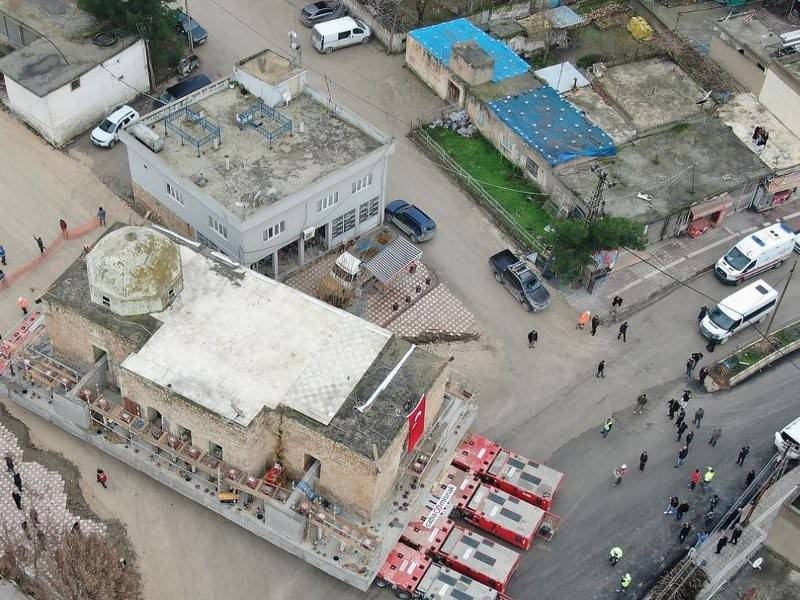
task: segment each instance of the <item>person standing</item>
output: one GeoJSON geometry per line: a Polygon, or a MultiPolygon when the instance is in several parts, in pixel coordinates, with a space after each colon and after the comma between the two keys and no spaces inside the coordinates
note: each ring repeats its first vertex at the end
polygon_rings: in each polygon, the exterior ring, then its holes
{"type": "Polygon", "coordinates": [[[623,299],[618,295],[613,298],[611,306],[611,313],[613,318],[616,319],[618,312],[621,307],[623,303],[623,299]]]}
{"type": "Polygon", "coordinates": [[[709,373],[709,367],[705,364],[700,370],[698,376],[700,384],[703,385],[709,373]]]}
{"type": "Polygon", "coordinates": [[[739,452],[736,465],[742,466],[746,457],[749,454],[750,448],[749,444],[744,446],[742,446],[739,452]]]}
{"type": "Polygon", "coordinates": [[[727,545],[728,541],[728,540],[727,536],[723,536],[718,540],[715,553],[720,554],[723,548],[727,545]]]}
{"type": "Polygon", "coordinates": [[[640,456],[639,466],[639,470],[642,471],[644,470],[646,464],[648,459],[648,455],[646,451],[643,451],[640,456]]]}
{"type": "Polygon", "coordinates": [[[101,205],[98,209],[97,213],[97,217],[101,226],[106,226],[106,212],[105,210],[101,205]]]}
{"type": "Polygon", "coordinates": [[[609,561],[612,565],[616,565],[623,555],[623,551],[620,547],[616,546],[611,549],[609,553],[609,561]]]}
{"type": "Polygon", "coordinates": [[[621,485],[623,479],[627,474],[627,464],[623,464],[616,468],[615,468],[613,472],[616,479],[615,480],[614,485],[621,485]]]}
{"type": "Polygon", "coordinates": [[[692,529],[692,525],[687,522],[682,525],[679,536],[679,543],[684,543],[687,537],[692,529]]]}
{"type": "Polygon", "coordinates": [[[686,404],[687,404],[691,398],[692,393],[691,390],[685,389],[683,392],[682,399],[685,405],[686,404]]]}
{"type": "Polygon", "coordinates": [[[715,428],[712,433],[712,435],[709,441],[709,445],[716,446],[717,441],[718,441],[722,434],[722,432],[721,428],[715,428]]]}
{"type": "Polygon", "coordinates": [[[531,330],[528,334],[528,342],[529,348],[534,348],[536,344],[538,341],[538,332],[535,330],[531,330]]]}
{"type": "Polygon", "coordinates": [[[23,491],[22,486],[22,482],[20,474],[16,471],[13,476],[13,480],[14,484],[21,493],[23,491]]]}
{"type": "Polygon", "coordinates": [[[737,545],[739,539],[743,533],[743,529],[741,525],[737,524],[734,528],[731,534],[730,543],[733,545],[737,545]]]}
{"type": "Polygon", "coordinates": [[[96,472],[96,478],[98,483],[105,489],[107,489],[107,474],[103,470],[98,468],[96,472]]]}
{"type": "Polygon", "coordinates": [[[59,225],[61,232],[62,235],[64,239],[68,239],[68,233],[67,222],[63,218],[59,220],[59,225]]]}
{"type": "Polygon", "coordinates": [[[682,437],[684,433],[688,428],[688,426],[685,421],[681,420],[681,421],[677,429],[677,437],[676,441],[680,442],[682,437]]]}
{"type": "Polygon", "coordinates": [[[17,302],[18,306],[22,312],[23,313],[23,317],[27,315],[28,313],[28,308],[29,304],[27,298],[23,297],[19,297],[17,302]]]}
{"type": "Polygon", "coordinates": [[[680,503],[680,499],[676,496],[670,497],[667,509],[662,513],[665,515],[673,514],[677,509],[680,503]]]}
{"type": "Polygon", "coordinates": [[[674,417],[680,406],[677,400],[671,398],[668,404],[668,415],[670,420],[672,421],[674,417]]]}
{"type": "Polygon", "coordinates": [[[691,354],[691,358],[695,361],[695,365],[699,365],[700,361],[703,359],[704,355],[700,352],[696,352],[691,354]]]}
{"type": "Polygon", "coordinates": [[[694,547],[698,548],[707,540],[709,536],[709,532],[706,530],[703,531],[698,533],[696,541],[694,547]]]}
{"type": "Polygon", "coordinates": [[[748,473],[745,480],[745,489],[749,488],[755,479],[756,475],[755,470],[751,469],[748,473]]]}
{"type": "Polygon", "coordinates": [[[709,510],[714,510],[717,506],[719,504],[720,500],[719,496],[716,494],[714,494],[711,499],[709,504],[710,506],[709,510]]]}
{"type": "Polygon", "coordinates": [[[678,415],[676,421],[676,426],[678,426],[680,422],[684,422],[684,421],[686,414],[684,407],[680,407],[678,413],[678,415]]]}
{"type": "Polygon", "coordinates": [[[708,312],[708,307],[704,304],[701,308],[697,318],[698,322],[703,320],[707,314],[708,312]]]}
{"type": "Polygon", "coordinates": [[[620,580],[620,588],[616,591],[622,593],[626,593],[632,582],[632,578],[629,573],[625,573],[620,580]]]}
{"type": "Polygon", "coordinates": [[[0,245],[0,262],[4,267],[7,263],[6,262],[6,255],[4,247],[1,243],[0,245]]]}
{"type": "Polygon", "coordinates": [[[709,466],[703,477],[703,483],[704,487],[709,487],[712,482],[715,476],[715,470],[709,466]]]}
{"type": "Polygon", "coordinates": [[[690,507],[689,503],[683,500],[678,506],[676,510],[676,521],[682,521],[683,516],[689,511],[690,507]]]}
{"type": "Polygon", "coordinates": [[[22,510],[21,499],[21,495],[17,490],[13,490],[12,493],[12,497],[16,506],[18,510],[22,510]]]}
{"type": "Polygon", "coordinates": [[[699,428],[700,428],[702,419],[703,419],[704,415],[704,411],[703,407],[699,407],[696,411],[694,415],[694,424],[699,428]]]}
{"type": "Polygon", "coordinates": [[[598,315],[594,315],[591,320],[591,336],[595,336],[598,327],[600,322],[600,319],[598,315]]]}
{"type": "Polygon", "coordinates": [[[5,461],[7,466],[7,471],[14,473],[14,464],[12,456],[8,453],[5,457],[5,461]]]}
{"type": "Polygon", "coordinates": [[[605,361],[601,360],[597,367],[597,371],[596,376],[598,378],[603,378],[606,376],[604,375],[605,361]]]}
{"type": "Polygon", "coordinates": [[[696,365],[696,364],[693,358],[689,358],[686,363],[686,378],[691,380],[693,371],[696,365]]]}
{"type": "Polygon", "coordinates": [[[628,328],[628,322],[626,321],[620,325],[617,339],[618,339],[622,338],[623,342],[626,342],[626,336],[628,328]]]}
{"type": "Polygon", "coordinates": [[[642,393],[637,399],[637,407],[634,411],[633,410],[634,414],[639,414],[643,413],[648,399],[646,394],[642,393]]]}
{"type": "Polygon", "coordinates": [[[702,478],[702,474],[699,469],[695,469],[691,474],[689,488],[692,490],[694,490],[697,484],[701,482],[702,478]]]}
{"type": "Polygon", "coordinates": [[[691,431],[686,434],[685,443],[688,448],[689,445],[693,441],[694,435],[694,433],[695,432],[691,431]]]}
{"type": "Polygon", "coordinates": [[[610,417],[605,420],[603,424],[601,433],[603,438],[606,438],[610,432],[613,426],[614,422],[613,418],[610,417]]]}
{"type": "Polygon", "coordinates": [[[679,451],[677,457],[675,468],[680,467],[683,463],[688,454],[688,446],[683,446],[679,451]]]}

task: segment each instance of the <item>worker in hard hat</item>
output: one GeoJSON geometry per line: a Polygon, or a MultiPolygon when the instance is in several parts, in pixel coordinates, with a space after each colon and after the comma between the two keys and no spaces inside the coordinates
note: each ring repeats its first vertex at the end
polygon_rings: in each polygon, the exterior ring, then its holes
{"type": "Polygon", "coordinates": [[[615,591],[625,593],[630,586],[632,582],[632,578],[629,573],[625,573],[620,580],[620,588],[615,591]]]}
{"type": "Polygon", "coordinates": [[[590,311],[584,311],[580,316],[575,327],[579,329],[584,329],[587,325],[591,319],[591,315],[590,311]]]}
{"type": "Polygon", "coordinates": [[[623,555],[623,550],[619,547],[613,547],[609,553],[609,560],[612,565],[616,565],[623,555]]]}
{"type": "Polygon", "coordinates": [[[703,477],[703,488],[709,487],[712,482],[715,476],[715,472],[714,468],[709,466],[703,477]]]}

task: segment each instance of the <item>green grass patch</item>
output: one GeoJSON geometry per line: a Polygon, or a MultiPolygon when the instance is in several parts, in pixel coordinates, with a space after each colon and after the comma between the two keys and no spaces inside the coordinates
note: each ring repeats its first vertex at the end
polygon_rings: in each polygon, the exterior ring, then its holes
{"type": "Polygon", "coordinates": [[[448,154],[453,160],[475,179],[482,183],[486,192],[514,217],[519,225],[534,235],[542,234],[546,225],[550,222],[550,216],[541,206],[545,198],[539,188],[522,174],[520,170],[503,156],[491,143],[478,134],[473,138],[464,138],[454,131],[444,128],[435,128],[425,130],[448,154]]]}

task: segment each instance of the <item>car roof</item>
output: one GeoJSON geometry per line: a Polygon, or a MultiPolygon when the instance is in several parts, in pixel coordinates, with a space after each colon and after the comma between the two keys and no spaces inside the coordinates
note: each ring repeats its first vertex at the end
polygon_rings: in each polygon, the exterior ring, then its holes
{"type": "Polygon", "coordinates": [[[405,200],[401,199],[395,199],[386,205],[386,209],[393,211],[398,210],[405,206],[410,206],[405,200]]]}
{"type": "Polygon", "coordinates": [[[760,279],[727,297],[719,303],[719,307],[726,312],[740,316],[749,311],[752,307],[765,300],[778,297],[778,293],[764,281],[760,279]]]}
{"type": "Polygon", "coordinates": [[[412,205],[407,205],[403,210],[406,214],[410,216],[417,222],[424,226],[435,225],[435,222],[429,216],[416,206],[412,205]]]}
{"type": "Polygon", "coordinates": [[[314,29],[318,31],[323,36],[340,32],[346,30],[351,30],[356,27],[363,27],[362,25],[350,16],[347,16],[321,23],[315,24],[314,29]]]}
{"type": "Polygon", "coordinates": [[[198,75],[180,82],[171,86],[166,89],[171,95],[177,98],[197,90],[211,83],[210,78],[204,74],[198,74],[198,75]]]}
{"type": "Polygon", "coordinates": [[[105,118],[112,122],[117,122],[126,116],[131,113],[138,114],[137,111],[129,106],[125,105],[116,110],[105,118]]]}

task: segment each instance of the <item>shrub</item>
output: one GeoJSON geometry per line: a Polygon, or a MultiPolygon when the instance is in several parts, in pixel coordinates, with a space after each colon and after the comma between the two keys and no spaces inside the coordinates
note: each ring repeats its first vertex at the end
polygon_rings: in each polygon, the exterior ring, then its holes
{"type": "Polygon", "coordinates": [[[352,303],[355,296],[355,292],[346,288],[338,281],[330,275],[325,275],[317,285],[315,292],[315,296],[319,299],[337,308],[345,309],[352,303]]]}

